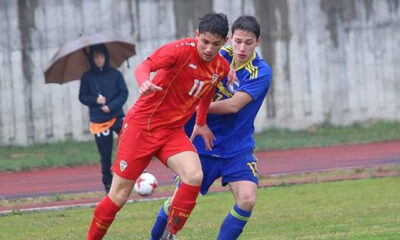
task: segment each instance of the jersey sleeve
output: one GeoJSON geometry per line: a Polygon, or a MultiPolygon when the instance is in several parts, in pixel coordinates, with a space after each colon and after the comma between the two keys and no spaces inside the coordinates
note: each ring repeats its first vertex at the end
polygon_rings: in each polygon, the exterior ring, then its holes
{"type": "Polygon", "coordinates": [[[150,78],[150,73],[155,70],[155,66],[153,64],[150,60],[147,59],[144,61],[136,67],[135,72],[135,78],[139,88],[140,88],[144,81],[151,79],[150,78]]]}
{"type": "Polygon", "coordinates": [[[267,66],[260,68],[256,77],[254,78],[248,79],[242,84],[240,86],[237,90],[238,91],[243,91],[248,93],[253,99],[253,100],[257,100],[260,96],[264,96],[263,93],[265,90],[269,88],[271,80],[272,74],[272,73],[271,69],[267,66]]]}
{"type": "Polygon", "coordinates": [[[216,88],[214,86],[201,101],[200,101],[197,113],[196,120],[196,124],[200,126],[202,126],[206,124],[207,117],[207,113],[214,95],[215,91],[216,88]]]}
{"type": "Polygon", "coordinates": [[[179,42],[175,41],[175,42],[168,43],[162,46],[150,55],[147,59],[153,64],[152,68],[157,69],[165,68],[169,66],[174,65],[178,58],[180,56],[185,53],[185,49],[184,47],[180,47],[179,42]]]}
{"type": "Polygon", "coordinates": [[[145,59],[142,63],[138,65],[135,71],[135,77],[139,87],[143,84],[144,81],[149,80],[151,71],[152,73],[160,69],[170,67],[174,65],[180,56],[185,56],[185,52],[187,49],[183,47],[180,47],[179,41],[174,41],[176,42],[171,42],[164,45],[155,51],[145,59]]]}

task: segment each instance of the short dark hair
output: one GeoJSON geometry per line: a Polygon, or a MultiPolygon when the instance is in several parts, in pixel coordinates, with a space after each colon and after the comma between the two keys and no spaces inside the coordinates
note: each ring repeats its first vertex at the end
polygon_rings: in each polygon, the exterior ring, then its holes
{"type": "Polygon", "coordinates": [[[103,51],[99,49],[94,51],[93,51],[92,55],[94,56],[95,55],[99,55],[100,54],[105,55],[104,51],[103,51]]]}
{"type": "Polygon", "coordinates": [[[109,54],[108,50],[105,44],[98,44],[94,45],[91,45],[90,48],[90,53],[92,56],[92,58],[95,52],[100,52],[102,53],[107,57],[109,54]]]}
{"type": "Polygon", "coordinates": [[[210,13],[200,18],[200,22],[198,27],[199,33],[211,32],[209,33],[214,34],[215,34],[219,35],[224,38],[226,38],[228,34],[229,30],[229,25],[228,20],[226,15],[222,13],[210,13]]]}
{"type": "Polygon", "coordinates": [[[244,15],[242,15],[234,21],[231,29],[232,35],[234,34],[235,30],[239,29],[242,30],[250,32],[255,34],[257,40],[259,38],[260,34],[260,26],[257,20],[254,16],[244,15]]]}

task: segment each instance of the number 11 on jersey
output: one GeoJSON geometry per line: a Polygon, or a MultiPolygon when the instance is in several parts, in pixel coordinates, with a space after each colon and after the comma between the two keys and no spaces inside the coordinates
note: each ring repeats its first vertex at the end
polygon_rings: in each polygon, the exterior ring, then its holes
{"type": "Polygon", "coordinates": [[[188,94],[190,95],[188,96],[192,96],[197,97],[201,90],[204,84],[204,81],[201,81],[197,79],[194,79],[194,83],[191,89],[188,94]],[[193,96],[193,92],[195,91],[196,89],[196,91],[193,96]]]}

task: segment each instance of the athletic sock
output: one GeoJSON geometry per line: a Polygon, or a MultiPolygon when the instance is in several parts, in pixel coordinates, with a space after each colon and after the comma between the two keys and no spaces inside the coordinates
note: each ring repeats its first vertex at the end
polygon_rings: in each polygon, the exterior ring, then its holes
{"type": "Polygon", "coordinates": [[[246,211],[241,209],[235,204],[228,215],[226,217],[224,221],[221,226],[219,234],[217,240],[232,240],[237,239],[242,232],[251,214],[251,211],[246,211]]]}
{"type": "Polygon", "coordinates": [[[180,187],[176,193],[172,201],[170,209],[170,213],[168,219],[168,228],[171,233],[175,234],[182,229],[185,223],[194,207],[196,203],[196,199],[198,195],[200,190],[200,186],[194,186],[186,184],[182,182],[180,187]]]}
{"type": "Polygon", "coordinates": [[[113,221],[117,212],[122,208],[118,206],[113,202],[112,203],[111,199],[107,196],[103,198],[95,208],[93,218],[88,232],[87,239],[88,240],[101,240],[106,233],[109,227],[113,221]]]}
{"type": "Polygon", "coordinates": [[[158,240],[161,238],[164,231],[166,227],[167,223],[168,216],[169,212],[169,208],[171,201],[170,197],[169,199],[166,200],[160,210],[157,216],[156,221],[153,226],[151,233],[151,237],[150,240],[158,240]]]}

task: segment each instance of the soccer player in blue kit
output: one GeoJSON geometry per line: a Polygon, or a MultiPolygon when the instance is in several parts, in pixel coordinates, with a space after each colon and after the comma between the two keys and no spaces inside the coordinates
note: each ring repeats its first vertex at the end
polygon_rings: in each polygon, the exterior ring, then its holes
{"type": "MultiPolygon", "coordinates": [[[[253,137],[254,131],[254,120],[265,98],[270,85],[272,74],[271,67],[254,51],[260,41],[260,25],[255,17],[244,15],[235,20],[231,29],[231,46],[225,46],[220,50],[220,54],[227,59],[236,73],[237,79],[234,84],[227,84],[226,79],[219,83],[208,112],[207,123],[215,137],[212,150],[207,150],[201,137],[196,137],[193,142],[200,156],[204,176],[201,188],[201,194],[206,194],[209,188],[217,178],[222,177],[222,186],[229,185],[235,199],[235,204],[222,223],[217,240],[230,240],[237,239],[245,226],[255,204],[258,185],[257,158],[254,154],[255,141],[253,137]]],[[[167,221],[169,203],[168,199],[161,208],[153,227],[150,240],[164,239],[168,231],[164,231],[167,221]]],[[[195,116],[185,126],[186,133],[191,133],[194,125],[195,116]]]]}

